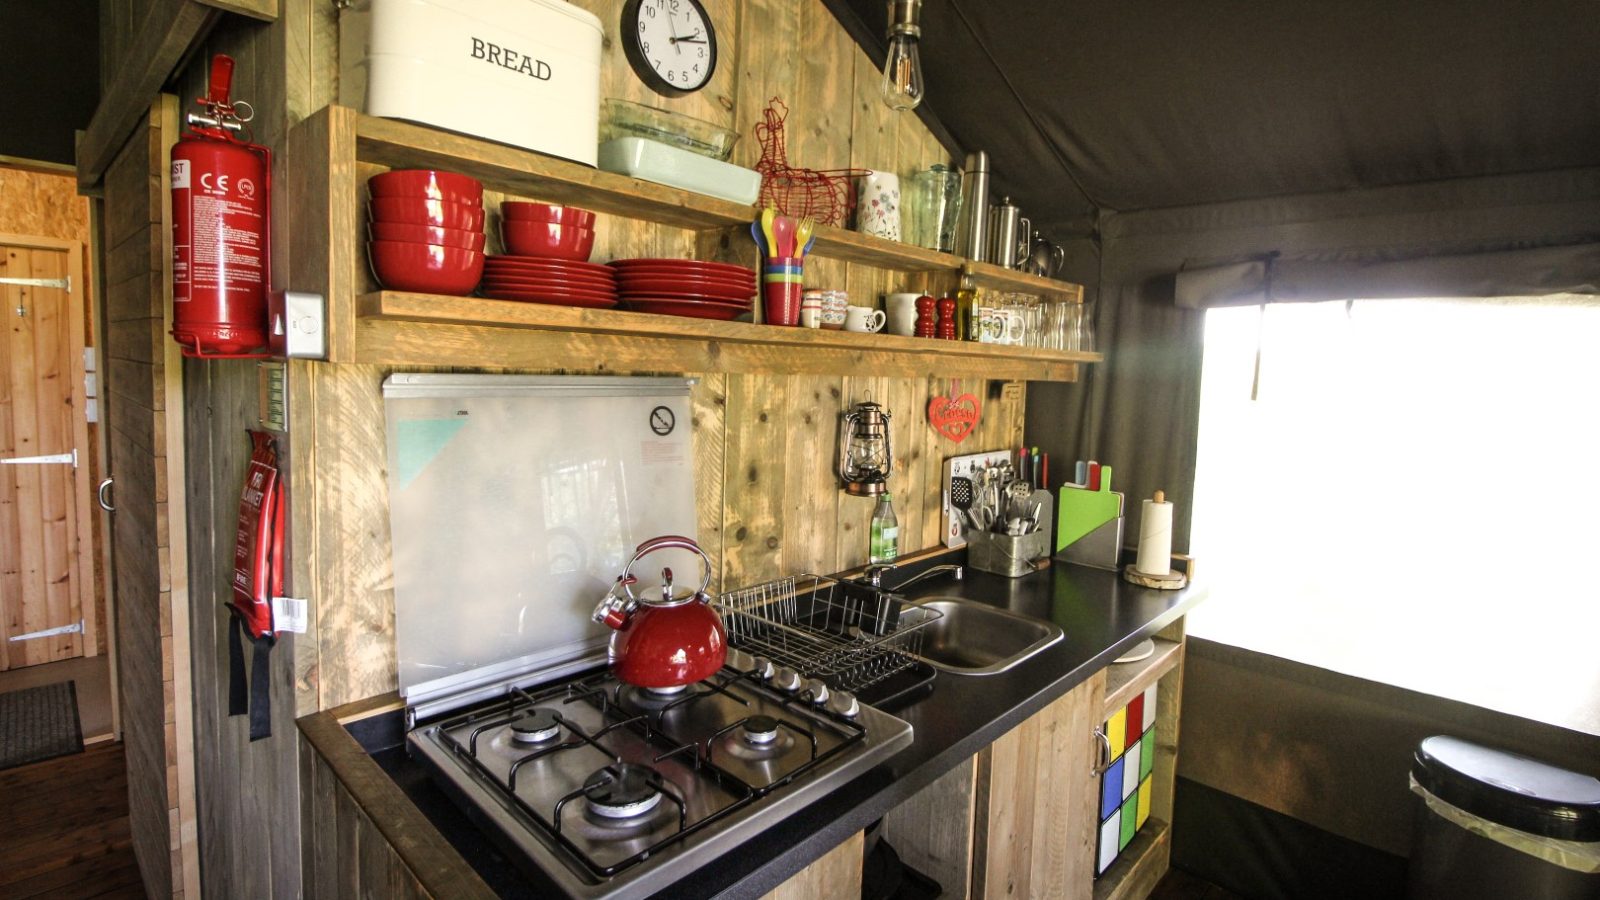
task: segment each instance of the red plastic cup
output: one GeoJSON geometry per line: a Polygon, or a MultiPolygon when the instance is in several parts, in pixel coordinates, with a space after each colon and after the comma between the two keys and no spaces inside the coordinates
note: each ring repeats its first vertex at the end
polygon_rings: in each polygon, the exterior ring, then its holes
{"type": "Polygon", "coordinates": [[[795,282],[766,282],[762,286],[764,317],[766,324],[773,325],[795,326],[799,324],[803,290],[803,284],[795,282]]]}

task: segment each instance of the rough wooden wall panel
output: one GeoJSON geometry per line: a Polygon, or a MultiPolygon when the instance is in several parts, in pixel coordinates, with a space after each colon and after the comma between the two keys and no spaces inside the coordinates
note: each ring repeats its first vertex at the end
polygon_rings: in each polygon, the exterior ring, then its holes
{"type": "Polygon", "coordinates": [[[838,570],[838,555],[833,533],[841,494],[830,487],[836,480],[835,470],[843,378],[834,376],[796,376],[788,379],[787,408],[779,412],[785,432],[782,451],[788,467],[782,488],[783,574],[827,574],[838,570]]]}
{"type": "MultiPolygon", "coordinates": [[[[259,427],[258,364],[248,361],[189,361],[184,364],[186,388],[184,413],[191,459],[186,478],[196,509],[188,533],[194,594],[192,648],[195,666],[196,759],[199,781],[197,817],[205,896],[295,897],[300,890],[299,777],[295,732],[297,656],[294,638],[281,636],[270,657],[269,691],[272,707],[272,738],[250,742],[247,717],[227,715],[229,614],[223,606],[230,595],[239,494],[252,448],[245,430],[259,427]]],[[[204,93],[211,54],[222,52],[235,58],[234,96],[251,101],[258,112],[252,126],[256,141],[276,148],[273,177],[281,186],[295,173],[282,145],[293,91],[302,102],[310,91],[307,73],[289,53],[292,42],[310,38],[311,10],[298,0],[284,5],[285,17],[269,25],[231,17],[214,29],[180,78],[180,97],[187,99],[204,93]]],[[[279,205],[272,220],[272,284],[288,283],[290,236],[303,222],[279,205]]],[[[292,449],[281,441],[279,449],[286,461],[292,449]]]]}
{"type": "Polygon", "coordinates": [[[712,590],[723,590],[723,510],[725,485],[727,375],[720,373],[702,374],[691,394],[691,421],[693,430],[695,469],[697,476],[697,541],[710,558],[716,578],[712,590]]]}
{"type": "Polygon", "coordinates": [[[385,474],[387,467],[381,385],[387,371],[371,366],[336,366],[317,369],[312,414],[317,422],[309,487],[300,496],[316,508],[315,541],[319,565],[313,590],[319,606],[320,642],[316,676],[324,709],[395,689],[397,668],[394,639],[394,601],[385,474]]]}
{"type": "MultiPolygon", "coordinates": [[[[124,744],[128,747],[129,812],[136,853],[147,893],[155,897],[181,892],[182,884],[172,866],[172,826],[178,819],[173,758],[169,753],[168,724],[176,725],[174,678],[170,630],[170,576],[162,574],[163,537],[171,538],[158,522],[172,513],[170,496],[158,503],[157,472],[167,467],[165,413],[167,387],[164,367],[153,363],[116,364],[127,356],[148,356],[141,340],[124,352],[113,337],[105,355],[113,361],[106,369],[110,456],[117,479],[118,512],[112,522],[119,572],[116,583],[118,667],[124,744]]],[[[107,245],[120,248],[134,260],[159,260],[166,234],[150,222],[151,185],[158,194],[165,150],[161,136],[164,114],[159,104],[116,158],[106,180],[106,209],[128,210],[107,219],[107,245]]],[[[160,271],[139,272],[137,264],[129,264],[130,277],[112,288],[107,298],[119,321],[160,327],[165,296],[160,271]]]]}
{"type": "Polygon", "coordinates": [[[785,573],[780,553],[783,545],[781,504],[789,461],[784,454],[783,418],[788,407],[788,383],[782,379],[763,379],[745,376],[730,376],[727,397],[727,429],[724,480],[723,551],[723,584],[730,587],[771,579],[785,573]]]}

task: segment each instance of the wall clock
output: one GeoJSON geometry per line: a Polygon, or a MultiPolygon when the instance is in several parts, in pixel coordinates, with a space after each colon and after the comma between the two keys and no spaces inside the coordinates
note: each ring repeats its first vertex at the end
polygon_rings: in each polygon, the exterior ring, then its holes
{"type": "Polygon", "coordinates": [[[637,75],[654,91],[669,97],[681,97],[705,87],[714,73],[718,57],[716,34],[709,15],[698,0],[625,0],[621,15],[621,39],[626,57],[637,75]]]}

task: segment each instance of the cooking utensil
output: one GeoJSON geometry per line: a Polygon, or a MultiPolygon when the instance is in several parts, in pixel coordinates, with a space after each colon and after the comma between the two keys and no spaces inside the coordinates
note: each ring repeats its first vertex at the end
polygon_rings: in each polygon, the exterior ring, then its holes
{"type": "Polygon", "coordinates": [[[722,668],[727,652],[727,635],[720,617],[710,605],[712,599],[707,591],[713,573],[710,559],[693,540],[673,534],[649,539],[638,546],[632,558],[591,615],[594,620],[615,629],[610,641],[609,661],[613,673],[623,682],[645,688],[667,688],[699,682],[722,668]],[[642,558],[665,548],[691,551],[701,558],[703,577],[699,588],[690,592],[674,590],[671,569],[663,569],[659,598],[636,597],[632,590],[637,581],[630,568],[642,558]]]}
{"type": "Polygon", "coordinates": [[[795,232],[795,244],[801,249],[798,255],[803,256],[811,250],[815,220],[808,216],[800,219],[795,232]]]}
{"type": "Polygon", "coordinates": [[[962,517],[970,520],[969,511],[972,507],[974,499],[973,484],[969,478],[963,477],[952,477],[950,481],[950,504],[962,517]]]}
{"type": "Polygon", "coordinates": [[[1001,202],[993,205],[989,213],[990,237],[989,260],[1004,268],[1012,268],[1017,264],[1019,245],[1019,234],[1026,220],[1021,216],[1020,208],[1010,202],[1010,197],[1002,197],[1001,202]]]}
{"type": "Polygon", "coordinates": [[[777,252],[778,248],[774,233],[773,224],[776,214],[775,210],[769,206],[761,211],[760,221],[762,233],[768,251],[765,256],[783,256],[777,252]]]}
{"type": "Polygon", "coordinates": [[[795,230],[795,220],[787,216],[780,215],[774,217],[772,223],[772,231],[775,248],[779,257],[793,257],[795,248],[794,238],[795,230]]]}

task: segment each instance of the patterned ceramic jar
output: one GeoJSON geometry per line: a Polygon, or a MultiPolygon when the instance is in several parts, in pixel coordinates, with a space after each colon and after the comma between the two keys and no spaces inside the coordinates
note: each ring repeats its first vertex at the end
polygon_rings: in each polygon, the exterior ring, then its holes
{"type": "Polygon", "coordinates": [[[900,195],[898,176],[892,173],[872,171],[858,182],[858,201],[856,213],[857,231],[895,241],[901,241],[900,195]]]}

